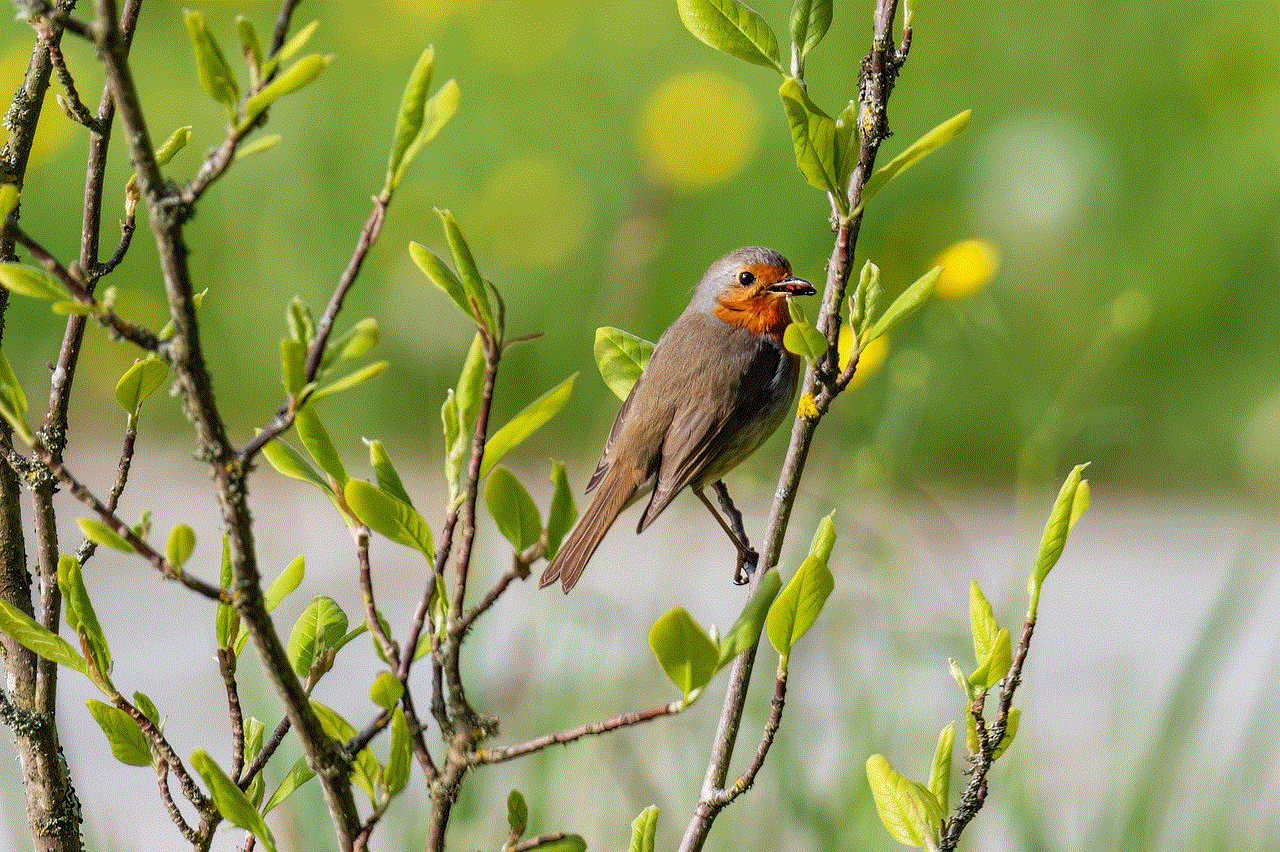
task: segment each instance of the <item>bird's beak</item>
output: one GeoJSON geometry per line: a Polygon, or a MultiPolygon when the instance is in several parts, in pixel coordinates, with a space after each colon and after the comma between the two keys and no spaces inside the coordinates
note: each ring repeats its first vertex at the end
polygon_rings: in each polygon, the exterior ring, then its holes
{"type": "Polygon", "coordinates": [[[789,275],[787,277],[768,287],[767,291],[789,295],[814,295],[817,291],[808,281],[789,275]]]}

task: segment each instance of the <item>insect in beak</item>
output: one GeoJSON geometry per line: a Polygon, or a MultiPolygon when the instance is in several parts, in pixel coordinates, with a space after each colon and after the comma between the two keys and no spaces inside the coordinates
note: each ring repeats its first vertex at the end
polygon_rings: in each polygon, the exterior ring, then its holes
{"type": "Polygon", "coordinates": [[[767,291],[789,295],[814,295],[816,292],[815,288],[807,281],[788,275],[787,277],[768,287],[767,291]]]}

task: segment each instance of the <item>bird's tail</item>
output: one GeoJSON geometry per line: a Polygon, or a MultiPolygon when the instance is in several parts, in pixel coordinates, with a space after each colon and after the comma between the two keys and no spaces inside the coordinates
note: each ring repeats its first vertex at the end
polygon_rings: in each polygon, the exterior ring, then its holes
{"type": "Polygon", "coordinates": [[[589,506],[542,575],[539,587],[546,587],[559,579],[566,594],[574,587],[603,538],[618,516],[632,502],[638,487],[631,475],[616,468],[605,477],[589,506]]]}

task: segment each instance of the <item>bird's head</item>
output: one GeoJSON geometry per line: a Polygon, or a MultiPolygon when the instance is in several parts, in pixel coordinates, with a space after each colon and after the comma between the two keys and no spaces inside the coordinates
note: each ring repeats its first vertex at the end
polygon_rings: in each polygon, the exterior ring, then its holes
{"type": "Polygon", "coordinates": [[[786,303],[787,296],[815,294],[815,290],[808,282],[793,275],[790,263],[777,252],[761,247],[745,247],[726,255],[711,266],[700,282],[693,303],[694,307],[715,316],[726,323],[744,328],[754,333],[780,338],[790,321],[790,313],[786,303]]]}

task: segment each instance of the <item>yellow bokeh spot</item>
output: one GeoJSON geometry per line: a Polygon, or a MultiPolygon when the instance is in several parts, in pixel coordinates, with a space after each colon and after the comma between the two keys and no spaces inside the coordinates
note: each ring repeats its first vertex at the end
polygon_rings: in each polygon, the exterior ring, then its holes
{"type": "MultiPolygon", "coordinates": [[[[28,162],[28,170],[33,170],[47,163],[76,136],[78,128],[65,114],[56,102],[55,93],[62,91],[55,82],[51,82],[43,106],[28,162]]],[[[0,55],[0,89],[9,97],[21,87],[31,55],[31,45],[19,43],[11,46],[0,55]]],[[[0,145],[8,145],[11,132],[6,128],[0,130],[0,145]]]]}
{"type": "MultiPolygon", "coordinates": [[[[860,353],[856,371],[850,382],[849,387],[854,388],[865,382],[884,362],[887,356],[889,345],[888,337],[882,335],[865,346],[860,353]]],[[[845,351],[847,345],[851,344],[852,334],[848,334],[849,344],[845,343],[848,326],[844,326],[841,333],[840,345],[842,369],[848,362],[848,356],[845,351]]]]}
{"type": "Polygon", "coordinates": [[[524,155],[508,161],[491,177],[482,192],[472,232],[499,234],[502,239],[485,248],[503,257],[504,261],[517,268],[536,269],[552,267],[564,261],[581,246],[592,225],[592,204],[583,178],[557,160],[535,155],[524,155]],[[520,227],[510,228],[511,221],[519,221],[520,227]]]}
{"type": "Polygon", "coordinates": [[[713,186],[730,178],[742,170],[758,148],[760,139],[760,117],[758,108],[748,92],[732,78],[716,73],[697,71],[671,77],[650,96],[641,114],[638,144],[649,174],[657,182],[679,190],[695,190],[713,186]]]}
{"type": "Polygon", "coordinates": [[[935,293],[938,297],[948,299],[960,299],[968,296],[980,289],[991,280],[999,269],[1000,257],[998,250],[990,241],[979,239],[970,239],[955,243],[941,252],[935,260],[933,265],[942,266],[943,270],[935,286],[935,293]]]}

